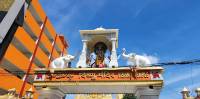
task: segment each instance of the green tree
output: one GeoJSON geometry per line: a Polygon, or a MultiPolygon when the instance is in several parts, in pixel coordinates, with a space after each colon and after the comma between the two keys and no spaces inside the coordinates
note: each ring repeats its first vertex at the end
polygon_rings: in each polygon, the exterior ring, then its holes
{"type": "Polygon", "coordinates": [[[125,94],[123,97],[123,99],[137,99],[137,97],[133,94],[125,94]]]}

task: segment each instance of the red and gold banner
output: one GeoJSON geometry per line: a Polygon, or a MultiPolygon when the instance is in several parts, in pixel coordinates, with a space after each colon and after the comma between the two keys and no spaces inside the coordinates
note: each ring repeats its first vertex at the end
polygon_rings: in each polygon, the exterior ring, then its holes
{"type": "Polygon", "coordinates": [[[79,70],[81,71],[75,70],[57,71],[56,71],[53,73],[48,72],[44,73],[36,73],[35,80],[36,81],[74,81],[78,82],[85,81],[129,81],[146,80],[161,80],[162,78],[160,72],[161,74],[161,71],[153,70],[134,70],[127,69],[123,70],[79,70]]]}

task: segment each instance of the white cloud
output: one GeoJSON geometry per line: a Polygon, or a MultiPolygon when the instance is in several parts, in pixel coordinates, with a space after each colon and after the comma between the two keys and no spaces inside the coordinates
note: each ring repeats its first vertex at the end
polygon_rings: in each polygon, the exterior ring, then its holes
{"type": "Polygon", "coordinates": [[[137,8],[136,9],[136,10],[134,14],[135,14],[134,17],[137,17],[146,7],[147,5],[148,7],[148,3],[149,4],[151,0],[148,0],[144,2],[137,8]]]}
{"type": "Polygon", "coordinates": [[[189,86],[185,86],[188,88],[192,91],[193,91],[198,88],[200,88],[200,83],[196,83],[189,86]]]}
{"type": "Polygon", "coordinates": [[[193,71],[189,71],[189,74],[188,72],[186,73],[187,72],[183,73],[180,73],[182,74],[177,76],[171,77],[171,79],[166,80],[165,85],[166,86],[168,86],[175,83],[185,80],[190,79],[192,77],[194,77],[200,75],[200,71],[199,73],[200,69],[200,68],[198,69],[194,69],[193,71]],[[190,72],[192,72],[192,76],[190,73],[190,72]]]}
{"type": "Polygon", "coordinates": [[[143,56],[149,59],[152,64],[158,63],[159,62],[159,58],[155,56],[144,54],[143,56]]]}
{"type": "MultiPolygon", "coordinates": [[[[142,55],[140,55],[147,58],[151,63],[152,64],[158,63],[159,62],[159,58],[155,56],[144,54],[142,55]]],[[[134,65],[134,63],[130,61],[127,61],[126,64],[129,65],[134,65]]]]}
{"type": "Polygon", "coordinates": [[[86,28],[89,22],[94,18],[96,14],[105,4],[105,1],[107,0],[88,0],[84,1],[68,0],[69,1],[63,0],[49,0],[48,2],[41,0],[41,4],[42,4],[45,11],[50,18],[55,27],[57,32],[60,33],[60,32],[64,33],[66,37],[73,39],[77,39],[79,36],[78,30],[86,28]]]}
{"type": "Polygon", "coordinates": [[[44,0],[40,0],[43,7],[50,20],[55,28],[56,32],[59,33],[63,34],[68,41],[70,46],[69,53],[73,53],[81,49],[81,41],[80,37],[79,30],[84,29],[88,29],[88,27],[90,24],[90,23],[99,11],[103,8],[106,3],[107,0],[48,0],[48,2],[44,0]]]}

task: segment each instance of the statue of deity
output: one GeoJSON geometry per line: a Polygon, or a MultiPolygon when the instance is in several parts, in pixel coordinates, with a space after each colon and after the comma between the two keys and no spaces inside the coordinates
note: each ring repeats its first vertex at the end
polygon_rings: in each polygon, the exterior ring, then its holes
{"type": "Polygon", "coordinates": [[[95,62],[95,66],[93,65],[92,67],[98,68],[102,68],[106,67],[105,60],[105,55],[107,48],[107,47],[103,42],[99,42],[95,44],[94,48],[94,52],[96,56],[95,62]]]}

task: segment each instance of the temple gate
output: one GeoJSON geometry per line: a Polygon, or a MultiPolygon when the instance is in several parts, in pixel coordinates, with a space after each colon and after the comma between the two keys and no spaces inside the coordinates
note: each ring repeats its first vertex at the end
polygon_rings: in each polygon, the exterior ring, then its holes
{"type": "Polygon", "coordinates": [[[131,93],[136,95],[140,99],[158,99],[161,90],[163,85],[163,79],[162,75],[163,69],[162,67],[149,66],[149,67],[118,67],[116,49],[118,46],[118,29],[110,29],[98,28],[94,30],[81,30],[80,32],[83,39],[83,48],[78,62],[76,66],[78,68],[48,68],[50,69],[44,68],[39,68],[35,70],[35,76],[34,85],[40,95],[39,98],[42,99],[59,99],[63,98],[67,94],[122,94],[131,93]],[[109,54],[107,60],[105,54],[108,50],[110,53],[110,57],[109,54]],[[94,62],[92,59],[94,59],[90,56],[95,56],[94,62]],[[106,63],[106,59],[108,62],[106,63]]]}

